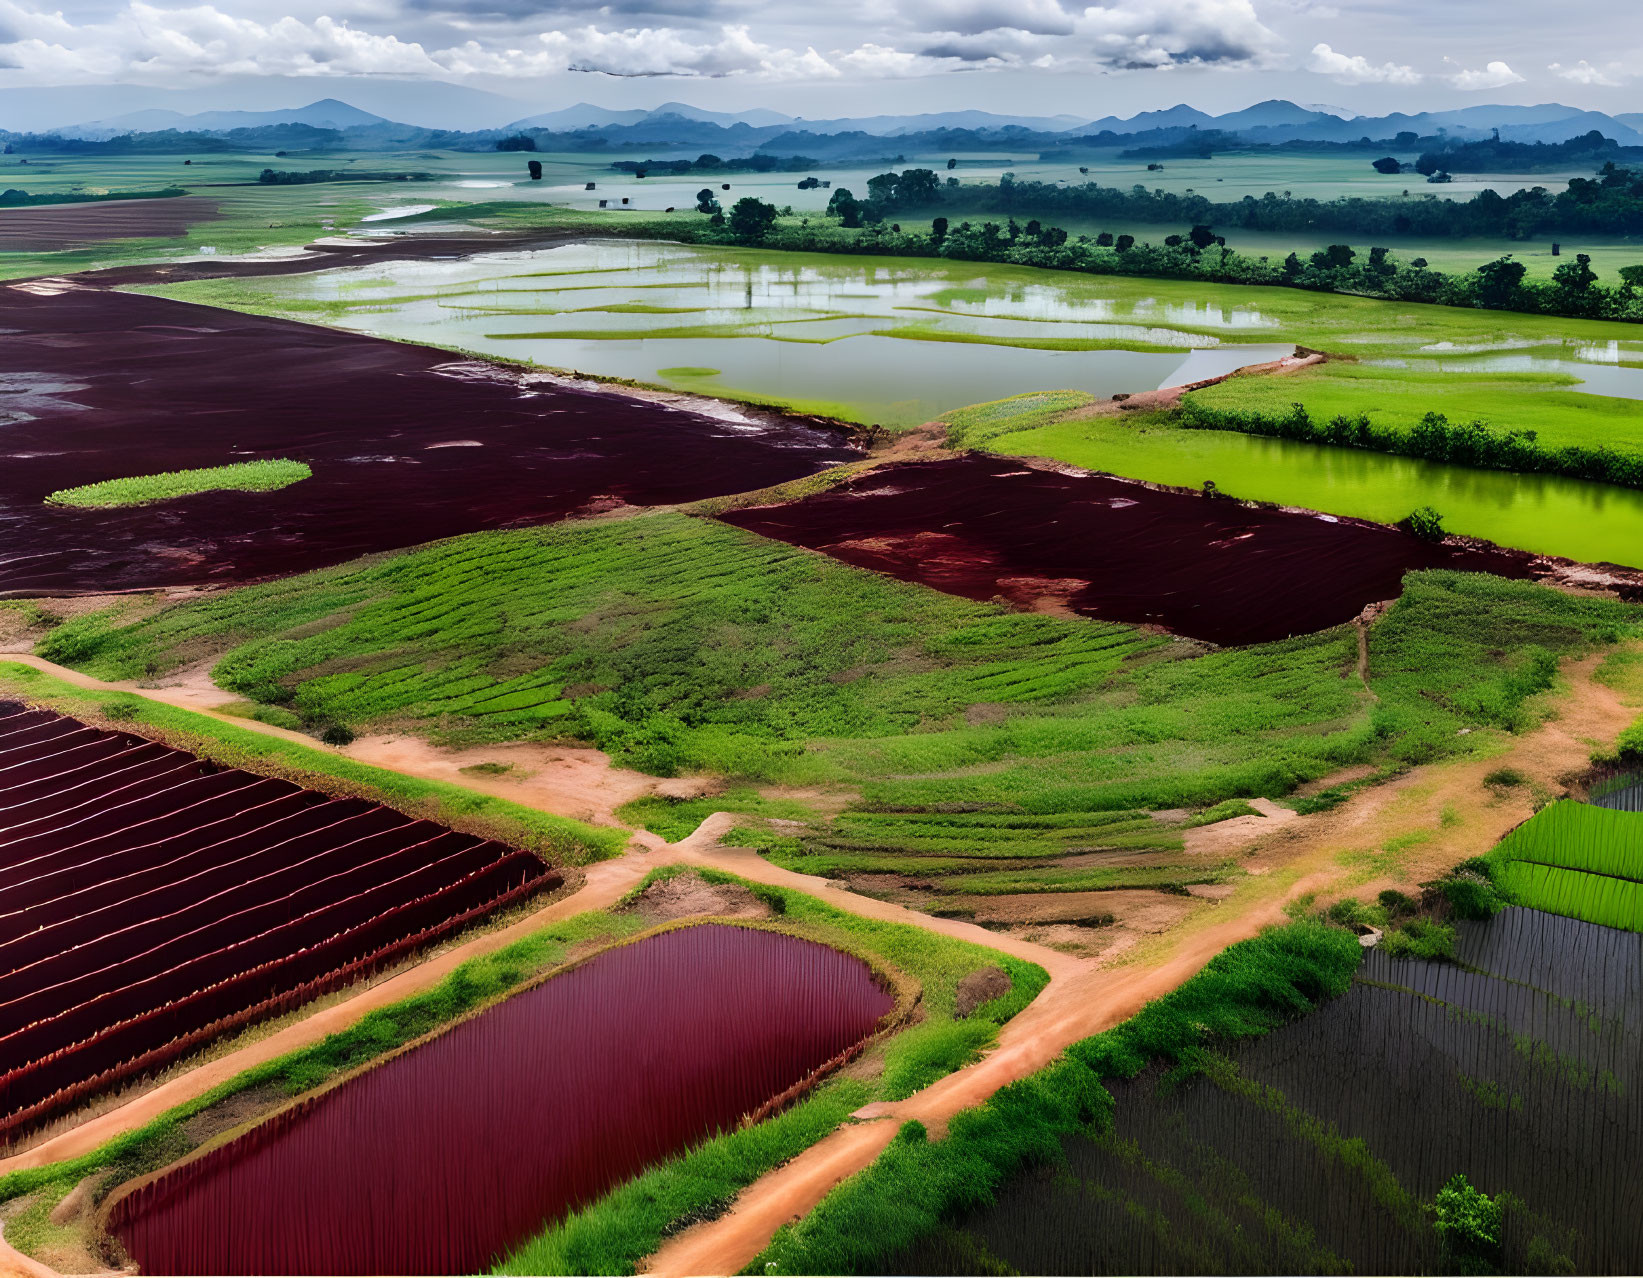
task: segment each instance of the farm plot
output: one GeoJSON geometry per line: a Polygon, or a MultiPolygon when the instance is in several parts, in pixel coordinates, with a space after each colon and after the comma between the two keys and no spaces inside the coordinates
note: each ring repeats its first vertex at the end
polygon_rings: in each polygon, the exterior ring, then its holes
{"type": "Polygon", "coordinates": [[[1367,604],[1398,596],[1405,572],[1444,567],[1514,577],[1530,575],[1527,555],[1432,545],[1385,527],[1204,499],[1102,476],[1052,472],[990,457],[969,456],[953,460],[884,467],[797,503],[730,510],[721,516],[726,522],[898,577],[973,599],[1004,598],[1021,607],[1160,626],[1178,634],[1222,644],[1263,643],[1348,622],[1367,604]]]}
{"type": "Polygon", "coordinates": [[[116,1083],[155,1071],[223,1033],[357,979],[510,903],[560,885],[560,875],[533,855],[357,799],[332,799],[289,782],[216,767],[184,752],[125,733],[103,731],[54,713],[0,702],[0,1137],[10,1137],[116,1083]]]}
{"type": "Polygon", "coordinates": [[[1643,817],[1634,812],[1562,800],[1545,808],[1506,837],[1490,855],[1497,882],[1509,898],[1524,905],[1607,926],[1643,932],[1643,817]]]}
{"type": "Polygon", "coordinates": [[[896,1003],[864,961],[813,941],[755,927],[711,923],[663,931],[603,952],[285,1111],[247,1133],[206,1150],[111,1199],[110,1228],[145,1272],[174,1274],[251,1273],[450,1273],[479,1271],[549,1221],[638,1171],[793,1095],[886,1023],[896,1003]]]}
{"type": "Polygon", "coordinates": [[[1160,1067],[1107,1085],[1116,1103],[1106,1130],[1065,1140],[1065,1160],[1043,1163],[1006,1183],[993,1203],[966,1212],[881,1268],[893,1273],[1635,1273],[1643,1258],[1643,1188],[1632,1171],[1643,1152],[1643,937],[1516,907],[1487,922],[1459,925],[1456,965],[1367,954],[1346,994],[1264,1037],[1200,1051],[1174,1072],[1160,1067]],[[1475,1253],[1436,1230],[1430,1203],[1458,1172],[1500,1208],[1496,1246],[1475,1253]]]}
{"type": "Polygon", "coordinates": [[[550,522],[587,510],[694,500],[791,480],[861,455],[836,432],[754,415],[727,421],[613,394],[524,384],[505,371],[430,349],[153,298],[80,288],[46,297],[0,287],[0,546],[0,596],[230,582],[315,568],[360,555],[479,529],[550,522]],[[198,492],[144,505],[91,508],[47,504],[52,494],[130,477],[207,470],[279,459],[309,467],[313,478],[274,492],[198,492]]]}

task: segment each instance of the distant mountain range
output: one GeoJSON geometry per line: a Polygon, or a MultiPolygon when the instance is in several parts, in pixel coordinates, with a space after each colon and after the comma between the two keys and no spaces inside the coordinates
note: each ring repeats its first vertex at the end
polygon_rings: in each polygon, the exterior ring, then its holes
{"type": "Polygon", "coordinates": [[[300,108],[262,111],[211,111],[189,114],[163,109],[146,109],[54,130],[59,136],[92,139],[102,139],[129,133],[159,132],[168,130],[202,133],[225,133],[235,129],[264,127],[283,124],[303,124],[313,127],[339,130],[393,122],[335,99],[324,99],[300,108]]]}
{"type": "Polygon", "coordinates": [[[444,131],[400,123],[330,98],[298,108],[266,111],[209,111],[193,114],[152,108],[52,130],[61,137],[89,141],[160,132],[222,136],[234,130],[298,126],[329,131],[311,144],[378,150],[420,145],[485,146],[504,135],[523,132],[538,135],[545,150],[559,143],[571,149],[648,148],[659,158],[707,149],[728,155],[760,150],[835,159],[848,154],[889,158],[896,142],[940,148],[988,145],[1018,149],[1130,145],[1122,139],[1165,145],[1210,132],[1245,143],[1357,142],[1361,138],[1390,139],[1405,131],[1426,138],[1445,134],[1459,142],[1487,138],[1497,129],[1502,141],[1559,142],[1595,130],[1625,146],[1643,145],[1643,112],[1616,116],[1553,103],[1534,106],[1477,105],[1456,110],[1362,117],[1334,108],[1274,100],[1215,116],[1184,104],[1128,117],[1016,116],[973,110],[808,121],[763,108],[739,112],[709,111],[674,101],[653,109],[614,110],[585,103],[524,117],[494,130],[444,131]]]}

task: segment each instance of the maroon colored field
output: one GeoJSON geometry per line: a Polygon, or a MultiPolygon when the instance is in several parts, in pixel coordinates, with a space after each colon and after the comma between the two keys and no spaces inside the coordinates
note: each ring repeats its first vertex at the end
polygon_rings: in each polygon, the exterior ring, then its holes
{"type": "Polygon", "coordinates": [[[457,362],[448,352],[141,296],[80,289],[49,298],[0,286],[0,595],[239,581],[330,565],[364,554],[470,531],[551,521],[601,506],[682,502],[784,482],[861,455],[839,434],[776,418],[735,424],[613,394],[543,387],[528,391],[491,366],[457,362]],[[310,463],[314,477],[272,494],[205,493],[144,507],[96,510],[44,506],[50,492],[104,479],[220,465],[264,457],[286,457],[310,463]]]}
{"type": "Polygon", "coordinates": [[[862,961],[814,942],[778,933],[707,923],[671,931],[611,950],[517,995],[419,1046],[138,1187],[114,1204],[109,1225],[144,1272],[158,1274],[436,1274],[480,1272],[542,1225],[654,1163],[728,1127],[798,1085],[872,1033],[893,1003],[862,961]]]}
{"type": "Polygon", "coordinates": [[[53,713],[0,702],[0,1140],[119,1081],[156,1070],[223,1032],[359,978],[507,904],[561,885],[561,877],[533,855],[357,799],[332,799],[289,782],[219,767],[131,734],[103,731],[53,713]]]}
{"type": "Polygon", "coordinates": [[[1370,603],[1397,597],[1406,571],[1442,567],[1514,577],[1530,576],[1532,560],[1521,553],[1433,546],[1393,529],[1356,521],[1254,508],[1100,476],[1035,469],[1010,460],[969,456],[954,460],[886,466],[796,504],[740,509],[722,515],[726,521],[766,536],[822,551],[843,561],[973,599],[1001,598],[1022,607],[1071,612],[1114,621],[1155,624],[1178,634],[1229,646],[1273,640],[1344,624],[1370,603]]]}
{"type": "Polygon", "coordinates": [[[218,201],[193,195],[157,199],[109,200],[0,209],[0,251],[59,251],[121,238],[173,238],[182,236],[191,225],[219,217],[218,201]]]}

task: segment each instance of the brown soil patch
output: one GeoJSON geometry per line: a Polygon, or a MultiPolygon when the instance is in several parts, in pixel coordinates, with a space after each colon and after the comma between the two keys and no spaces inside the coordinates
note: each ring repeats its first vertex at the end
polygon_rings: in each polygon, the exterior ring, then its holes
{"type": "Polygon", "coordinates": [[[1144,868],[1180,861],[1180,854],[1172,851],[1162,850],[1123,852],[1081,852],[1056,858],[1050,863],[1059,868],[1144,868]]]}
{"type": "Polygon", "coordinates": [[[710,884],[695,873],[686,873],[650,884],[629,908],[639,914],[648,926],[689,917],[707,916],[742,918],[768,918],[772,912],[768,906],[745,887],[734,884],[710,884]]]}
{"type": "Polygon", "coordinates": [[[1227,855],[1245,850],[1298,818],[1294,810],[1261,798],[1248,801],[1260,815],[1235,817],[1208,825],[1188,829],[1183,832],[1184,845],[1188,855],[1201,856],[1227,855]]]}
{"type": "Polygon", "coordinates": [[[290,1102],[290,1096],[282,1089],[270,1086],[243,1090],[200,1112],[181,1124],[184,1134],[196,1147],[217,1136],[256,1119],[290,1102]]]}
{"type": "Polygon", "coordinates": [[[960,980],[955,993],[954,1016],[959,1019],[967,1018],[981,1005],[1009,992],[1012,987],[1012,981],[1008,974],[996,966],[988,966],[970,973],[960,980]]]}
{"type": "Polygon", "coordinates": [[[1080,923],[1097,926],[1119,925],[1138,931],[1163,931],[1189,913],[1193,905],[1189,899],[1175,894],[1139,889],[1117,889],[1108,891],[1020,894],[978,898],[976,916],[977,922],[1028,923],[1080,923]]]}
{"type": "Polygon", "coordinates": [[[0,251],[46,252],[70,249],[114,239],[139,238],[175,238],[184,235],[190,226],[220,217],[217,201],[195,195],[160,199],[120,200],[0,209],[0,251]]]}

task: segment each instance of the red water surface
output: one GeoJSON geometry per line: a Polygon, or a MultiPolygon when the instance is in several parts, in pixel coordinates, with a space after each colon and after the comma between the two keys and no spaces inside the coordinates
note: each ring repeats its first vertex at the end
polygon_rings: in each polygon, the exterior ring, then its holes
{"type": "Polygon", "coordinates": [[[1178,634],[1229,646],[1268,641],[1342,625],[1371,603],[1398,597],[1405,572],[1439,567],[1522,578],[1533,573],[1532,557],[1515,552],[1428,544],[1395,529],[1352,520],[1243,505],[1086,473],[1032,468],[1010,460],[971,455],[951,460],[885,466],[795,504],[732,510],[720,518],[760,534],[825,552],[844,561],[976,600],[1000,598],[1022,607],[1070,612],[1119,622],[1155,624],[1178,634]]]}
{"type": "Polygon", "coordinates": [[[285,781],[219,767],[131,734],[103,731],[50,712],[0,702],[0,1140],[116,1083],[161,1067],[219,1034],[359,978],[502,906],[559,885],[562,877],[533,855],[358,799],[333,799],[285,781]]]}
{"type": "Polygon", "coordinates": [[[233,582],[300,571],[458,533],[557,520],[588,509],[689,501],[784,482],[861,455],[837,433],[749,410],[747,421],[732,423],[624,396],[540,385],[528,388],[495,366],[463,362],[448,352],[161,299],[84,287],[48,298],[0,286],[0,595],[233,582]],[[111,478],[223,465],[260,458],[290,458],[310,464],[314,477],[274,493],[204,493],[142,507],[91,511],[42,505],[53,491],[111,478]]]}
{"type": "Polygon", "coordinates": [[[893,1004],[862,961],[809,940],[749,928],[710,924],[667,932],[596,956],[133,1191],[114,1205],[110,1226],[146,1274],[443,1274],[481,1271],[541,1226],[641,1170],[737,1122],[870,1034],[893,1004]]]}

